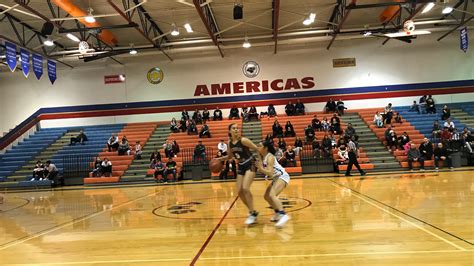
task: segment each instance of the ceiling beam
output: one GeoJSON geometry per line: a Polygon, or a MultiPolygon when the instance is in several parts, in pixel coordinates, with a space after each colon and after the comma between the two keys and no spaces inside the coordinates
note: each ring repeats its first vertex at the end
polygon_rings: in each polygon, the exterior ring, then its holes
{"type": "Polygon", "coordinates": [[[74,29],[65,29],[63,28],[58,30],[59,33],[66,33],[81,32],[94,31],[98,31],[106,29],[112,29],[129,28],[138,27],[138,24],[137,24],[133,22],[131,23],[119,25],[102,26],[98,27],[82,27],[74,29]]]}
{"type": "Polygon", "coordinates": [[[278,38],[279,18],[280,6],[280,0],[273,0],[273,4],[272,2],[273,8],[272,26],[273,28],[273,38],[275,42],[274,50],[274,54],[278,53],[277,52],[278,38]]]}
{"type": "Polygon", "coordinates": [[[202,6],[200,5],[203,3],[202,0],[193,0],[193,3],[200,17],[208,32],[208,33],[214,44],[218,49],[221,56],[221,57],[225,57],[221,49],[217,40],[217,37],[215,33],[219,33],[218,27],[213,17],[212,11],[209,7],[209,4],[202,6]]]}
{"type": "Polygon", "coordinates": [[[437,39],[437,41],[441,41],[444,38],[449,35],[453,32],[458,29],[462,26],[466,24],[474,18],[474,16],[469,17],[471,18],[465,19],[465,17],[468,5],[468,1],[465,1],[464,4],[461,20],[461,22],[453,28],[437,39]]]}
{"type": "Polygon", "coordinates": [[[350,9],[346,8],[352,6],[356,5],[356,1],[358,0],[352,0],[352,2],[346,7],[343,0],[343,4],[340,5],[340,14],[342,14],[342,16],[337,26],[335,27],[333,35],[331,40],[326,49],[329,50],[336,38],[338,33],[339,33],[342,28],[343,25],[350,13],[351,13],[352,9],[350,9]]]}

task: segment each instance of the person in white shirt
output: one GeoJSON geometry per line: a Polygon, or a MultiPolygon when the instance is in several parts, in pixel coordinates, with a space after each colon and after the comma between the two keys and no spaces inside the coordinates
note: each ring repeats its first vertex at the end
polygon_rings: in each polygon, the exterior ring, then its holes
{"type": "Polygon", "coordinates": [[[108,176],[108,177],[112,176],[112,162],[107,159],[109,158],[105,158],[101,165],[101,172],[104,176],[108,176]]]}
{"type": "Polygon", "coordinates": [[[137,140],[135,147],[135,159],[136,159],[140,160],[142,157],[142,147],[139,140],[138,142],[137,140]]]}
{"type": "Polygon", "coordinates": [[[107,143],[109,153],[110,152],[112,151],[112,147],[115,150],[117,150],[119,146],[119,141],[118,136],[116,136],[113,132],[107,143]]]}
{"type": "Polygon", "coordinates": [[[373,120],[376,125],[378,128],[382,128],[383,126],[383,119],[382,115],[378,112],[376,112],[374,116],[374,119],[373,120]]]}
{"type": "Polygon", "coordinates": [[[225,156],[227,155],[227,145],[224,141],[224,140],[221,139],[220,143],[218,143],[217,147],[220,152],[221,150],[222,155],[225,156]]]}
{"type": "Polygon", "coordinates": [[[454,121],[453,123],[449,117],[444,123],[444,127],[452,130],[453,128],[454,130],[455,126],[454,121]]]}

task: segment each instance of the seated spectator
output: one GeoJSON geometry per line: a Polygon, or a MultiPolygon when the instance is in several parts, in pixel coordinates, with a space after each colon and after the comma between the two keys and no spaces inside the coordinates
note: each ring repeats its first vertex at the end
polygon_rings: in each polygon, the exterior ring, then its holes
{"type": "Polygon", "coordinates": [[[450,118],[447,118],[447,119],[444,123],[443,127],[446,128],[448,128],[448,130],[453,131],[453,130],[455,127],[455,125],[453,121],[452,122],[450,118]]]}
{"type": "Polygon", "coordinates": [[[283,138],[279,137],[281,138],[278,138],[278,144],[277,142],[278,147],[284,151],[286,150],[286,142],[283,138]]]}
{"type": "Polygon", "coordinates": [[[227,156],[227,148],[228,150],[227,144],[223,141],[225,140],[221,139],[217,146],[219,152],[220,151],[222,155],[223,156],[227,156]]]}
{"type": "Polygon", "coordinates": [[[323,131],[329,131],[330,127],[330,124],[327,118],[328,117],[324,117],[322,121],[321,122],[321,126],[323,131]]]}
{"type": "Polygon", "coordinates": [[[182,111],[182,115],[181,119],[185,121],[189,120],[190,118],[189,113],[188,115],[188,111],[184,110],[182,111]]]}
{"type": "Polygon", "coordinates": [[[435,102],[434,100],[430,94],[426,100],[426,111],[429,115],[430,113],[435,114],[436,112],[435,102]]]}
{"type": "Polygon", "coordinates": [[[427,138],[425,136],[424,141],[419,147],[419,150],[421,154],[424,158],[426,160],[431,160],[433,155],[433,145],[431,141],[427,138]]]}
{"type": "Polygon", "coordinates": [[[348,152],[345,145],[341,145],[338,149],[337,157],[336,162],[336,164],[340,165],[347,164],[349,160],[348,152]]]}
{"type": "Polygon", "coordinates": [[[472,154],[473,153],[473,149],[472,149],[474,145],[474,137],[469,129],[465,127],[463,130],[462,134],[462,138],[464,142],[464,145],[468,151],[468,152],[472,154]]]}
{"type": "Polygon", "coordinates": [[[296,135],[295,130],[294,132],[294,128],[290,121],[287,121],[286,125],[285,126],[285,137],[295,137],[296,135]]]}
{"type": "Polygon", "coordinates": [[[199,133],[199,137],[201,138],[205,136],[208,136],[206,137],[211,138],[211,135],[209,127],[206,123],[206,121],[204,121],[203,124],[202,128],[201,126],[201,131],[199,133]]]}
{"type": "Polygon", "coordinates": [[[199,110],[197,108],[193,114],[192,119],[195,123],[196,124],[202,124],[203,118],[202,120],[202,116],[199,110]]]}
{"type": "Polygon", "coordinates": [[[274,124],[273,123],[272,128],[273,138],[278,138],[283,137],[283,129],[281,125],[279,124],[278,120],[275,119],[274,124]]]}
{"type": "Polygon", "coordinates": [[[273,134],[270,133],[266,135],[265,140],[267,143],[269,141],[273,143],[273,134]]]}
{"type": "Polygon", "coordinates": [[[351,138],[356,135],[356,131],[354,127],[353,128],[352,123],[348,123],[345,131],[345,135],[347,138],[351,138]]]}
{"type": "Polygon", "coordinates": [[[378,112],[375,112],[374,119],[373,118],[374,123],[378,128],[382,128],[383,126],[383,119],[382,115],[378,112]]]}
{"type": "Polygon", "coordinates": [[[80,130],[80,132],[76,137],[72,137],[70,140],[70,145],[72,145],[76,143],[81,143],[79,144],[84,145],[84,142],[88,140],[88,139],[83,130],[80,130]]]}
{"type": "Polygon", "coordinates": [[[287,164],[285,165],[291,167],[295,167],[296,165],[296,156],[295,152],[291,146],[292,145],[288,146],[288,147],[284,153],[284,156],[287,164]]]}
{"type": "Polygon", "coordinates": [[[38,160],[35,165],[35,166],[33,170],[33,175],[31,180],[29,181],[39,180],[43,180],[43,179],[45,176],[45,167],[41,160],[38,160]]]}
{"type": "Polygon", "coordinates": [[[238,110],[236,106],[235,105],[230,109],[229,118],[230,119],[240,119],[239,111],[238,110]]]}
{"type": "Polygon", "coordinates": [[[257,121],[259,120],[259,116],[257,112],[257,110],[255,106],[251,106],[248,113],[248,117],[249,121],[255,120],[257,121]]]}
{"type": "Polygon", "coordinates": [[[314,140],[315,136],[315,132],[310,123],[305,129],[305,143],[310,143],[314,140]]]}
{"type": "Polygon", "coordinates": [[[102,165],[102,159],[101,161],[100,157],[96,157],[95,161],[94,162],[94,168],[92,172],[92,176],[94,177],[98,177],[102,176],[101,167],[102,167],[101,163],[102,165]]]}
{"type": "Polygon", "coordinates": [[[214,110],[213,117],[213,119],[214,121],[219,120],[223,120],[222,111],[218,108],[220,107],[216,107],[216,110],[214,110]]]}
{"type": "Polygon", "coordinates": [[[316,158],[321,158],[321,147],[319,141],[318,142],[316,138],[314,138],[311,144],[312,148],[312,154],[313,158],[318,159],[316,158]]]}
{"type": "Polygon", "coordinates": [[[327,102],[325,106],[325,112],[328,113],[335,113],[337,108],[337,105],[335,101],[331,98],[327,101],[327,102]]]}
{"type": "Polygon", "coordinates": [[[317,115],[314,115],[312,120],[311,122],[312,126],[315,131],[320,131],[322,130],[322,126],[321,122],[318,118],[317,115]]]}
{"type": "Polygon", "coordinates": [[[102,175],[108,177],[112,176],[112,162],[107,158],[105,158],[101,165],[101,171],[102,175]]]}
{"type": "Polygon", "coordinates": [[[173,143],[169,140],[168,139],[164,145],[164,150],[166,158],[172,157],[176,156],[175,155],[173,147],[173,143]]]}
{"type": "Polygon", "coordinates": [[[210,121],[210,113],[208,109],[206,108],[208,107],[205,107],[202,114],[202,120],[205,121],[210,121]]]}
{"type": "Polygon", "coordinates": [[[269,117],[273,117],[277,115],[275,108],[273,104],[270,104],[267,111],[268,111],[268,115],[269,117]]]}
{"type": "Polygon", "coordinates": [[[297,103],[295,105],[295,114],[298,115],[304,115],[305,113],[305,108],[304,104],[299,100],[301,99],[297,99],[297,103]]]}
{"type": "Polygon", "coordinates": [[[157,160],[161,161],[162,158],[161,157],[160,151],[159,150],[155,148],[155,149],[152,153],[150,157],[150,162],[154,161],[152,160],[157,160]]]}
{"type": "Polygon", "coordinates": [[[186,132],[187,130],[187,120],[184,120],[183,117],[180,121],[180,125],[179,127],[181,131],[182,132],[186,132]]]}
{"type": "Polygon", "coordinates": [[[329,158],[332,156],[332,147],[333,147],[331,138],[326,134],[327,135],[324,135],[322,142],[322,151],[324,155],[324,157],[329,158]]]}
{"type": "Polygon", "coordinates": [[[427,97],[426,95],[422,95],[424,96],[420,97],[419,102],[419,106],[421,113],[425,114],[426,112],[426,101],[427,97]]]}
{"type": "Polygon", "coordinates": [[[452,135],[452,131],[448,130],[450,129],[446,127],[441,131],[440,136],[440,138],[441,142],[446,143],[450,140],[451,140],[452,135]]]}
{"type": "Polygon", "coordinates": [[[340,135],[342,132],[340,123],[340,119],[337,115],[336,113],[332,115],[334,116],[332,118],[331,116],[330,125],[330,131],[334,134],[340,135]]]}
{"type": "Polygon", "coordinates": [[[150,168],[153,169],[154,169],[154,178],[157,182],[158,181],[166,180],[164,173],[165,169],[165,166],[161,160],[155,160],[152,164],[150,168]],[[160,174],[162,177],[162,179],[159,179],[160,174]]]}
{"type": "Polygon", "coordinates": [[[437,120],[435,121],[434,121],[432,129],[432,136],[433,142],[439,142],[439,138],[441,137],[441,130],[442,130],[440,125],[439,124],[438,120],[437,120]]]}
{"type": "Polygon", "coordinates": [[[395,114],[394,119],[393,117],[395,123],[402,124],[402,122],[403,122],[401,117],[399,113],[400,112],[395,112],[395,114]]]}
{"type": "Polygon", "coordinates": [[[285,107],[285,113],[288,115],[286,116],[291,116],[295,115],[295,107],[290,100],[289,102],[285,107]]]}
{"type": "Polygon", "coordinates": [[[344,105],[344,101],[343,103],[342,99],[339,99],[339,100],[336,105],[337,105],[337,112],[339,116],[342,116],[344,114],[344,110],[347,109],[344,105]]]}
{"type": "Polygon", "coordinates": [[[244,122],[248,122],[249,120],[249,115],[248,108],[245,104],[242,108],[242,110],[241,115],[244,122]]]}
{"type": "Polygon", "coordinates": [[[180,148],[176,140],[173,140],[172,144],[173,154],[174,152],[174,157],[177,157],[177,154],[180,152],[180,148]]]}
{"type": "Polygon", "coordinates": [[[447,149],[444,146],[442,142],[438,143],[433,153],[434,153],[434,157],[435,169],[438,170],[439,168],[439,161],[446,161],[447,164],[450,169],[452,169],[452,163],[451,159],[448,155],[447,149]]]}
{"type": "Polygon", "coordinates": [[[407,133],[408,132],[403,132],[402,135],[397,138],[398,146],[403,150],[405,145],[409,142],[410,142],[410,138],[407,133]]]}
{"type": "Polygon", "coordinates": [[[137,141],[134,148],[135,149],[134,153],[135,157],[135,159],[140,160],[141,160],[142,156],[142,147],[140,141],[137,141]]]}
{"type": "Polygon", "coordinates": [[[342,136],[340,136],[336,143],[336,147],[339,147],[345,145],[343,146],[347,146],[348,142],[348,139],[350,138],[345,138],[342,136]]]}
{"type": "Polygon", "coordinates": [[[410,108],[409,112],[417,112],[419,115],[421,112],[421,110],[419,105],[418,105],[416,101],[413,101],[413,103],[410,108]]]}
{"type": "Polygon", "coordinates": [[[51,163],[51,162],[49,159],[45,164],[45,171],[46,175],[44,179],[47,180],[45,179],[51,180],[54,185],[57,186],[58,184],[58,177],[59,171],[55,164],[51,163]]]}
{"type": "Polygon", "coordinates": [[[206,149],[205,145],[203,145],[201,140],[199,140],[197,145],[195,146],[193,156],[193,161],[195,162],[199,160],[201,160],[205,161],[206,159],[206,149]]]}
{"type": "MultiPolygon", "coordinates": [[[[219,179],[228,179],[228,174],[231,170],[235,179],[237,175],[236,170],[237,170],[235,160],[229,159],[231,160],[226,160],[223,164],[224,166],[219,175],[219,179]]],[[[220,158],[227,155],[225,155],[219,150],[217,153],[216,158],[220,158]]]]}
{"type": "Polygon", "coordinates": [[[387,146],[389,150],[397,150],[398,144],[398,139],[396,134],[394,130],[390,129],[389,132],[387,140],[387,146]]]}
{"type": "Polygon", "coordinates": [[[119,146],[119,141],[118,136],[112,133],[111,137],[109,138],[107,144],[109,153],[110,152],[111,152],[113,148],[113,150],[117,150],[119,146]]]}
{"type": "Polygon", "coordinates": [[[187,120],[189,121],[187,127],[188,125],[188,129],[187,134],[190,135],[197,135],[198,133],[197,127],[195,121],[193,120],[187,120]]]}
{"type": "Polygon", "coordinates": [[[173,181],[176,181],[177,173],[177,167],[176,169],[177,164],[173,159],[173,157],[169,157],[165,167],[164,173],[163,178],[164,176],[164,181],[166,182],[169,180],[167,179],[169,174],[173,174],[173,181]]]}
{"type": "Polygon", "coordinates": [[[443,110],[442,108],[442,112],[441,119],[444,120],[448,120],[446,119],[450,118],[451,112],[450,114],[450,110],[447,105],[444,105],[443,110]]]}
{"type": "Polygon", "coordinates": [[[385,125],[391,125],[391,121],[393,116],[392,104],[390,102],[384,109],[384,111],[383,116],[385,125]]]}
{"type": "Polygon", "coordinates": [[[294,148],[296,155],[299,155],[299,153],[303,148],[303,143],[302,141],[298,136],[295,140],[294,144],[294,148]]]}
{"type": "Polygon", "coordinates": [[[177,122],[175,118],[173,117],[170,124],[170,130],[174,133],[180,132],[178,131],[180,130],[177,122]]]}
{"type": "Polygon", "coordinates": [[[281,148],[276,148],[275,157],[280,165],[284,167],[286,167],[286,159],[284,155],[284,153],[281,148]]]}
{"type": "Polygon", "coordinates": [[[424,157],[422,156],[421,155],[420,151],[417,149],[416,148],[415,144],[411,144],[410,148],[407,153],[408,159],[409,170],[413,171],[413,162],[419,162],[420,164],[420,170],[424,170],[424,157]]]}
{"type": "Polygon", "coordinates": [[[118,148],[118,154],[119,156],[127,154],[128,155],[130,155],[130,146],[125,136],[124,136],[121,141],[118,148]]]}

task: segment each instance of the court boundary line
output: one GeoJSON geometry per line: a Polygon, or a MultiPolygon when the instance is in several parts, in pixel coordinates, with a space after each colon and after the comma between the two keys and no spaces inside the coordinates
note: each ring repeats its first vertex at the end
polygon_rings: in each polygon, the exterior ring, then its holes
{"type": "MultiPolygon", "coordinates": [[[[331,180],[327,179],[328,181],[332,182],[332,185],[339,188],[343,187],[349,189],[354,192],[356,192],[356,193],[352,195],[360,199],[373,206],[382,211],[403,221],[410,224],[411,225],[426,233],[431,235],[456,248],[462,251],[466,251],[468,250],[464,248],[443,237],[432,232],[418,225],[417,224],[394,213],[386,210],[378,205],[364,198],[364,194],[359,193],[345,186],[331,180]]],[[[391,209],[396,211],[399,212],[399,211],[391,207],[392,208],[391,209]]],[[[390,206],[384,204],[382,205],[386,206],[390,207],[390,206]]],[[[368,198],[372,200],[369,196],[368,198]]],[[[375,200],[375,202],[377,202],[378,203],[379,202],[375,200]]]]}
{"type": "Polygon", "coordinates": [[[229,207],[219,221],[211,233],[205,241],[198,252],[194,257],[190,264],[190,265],[194,266],[197,261],[217,231],[220,227],[222,223],[228,214],[235,204],[239,196],[237,196],[229,207]]]}

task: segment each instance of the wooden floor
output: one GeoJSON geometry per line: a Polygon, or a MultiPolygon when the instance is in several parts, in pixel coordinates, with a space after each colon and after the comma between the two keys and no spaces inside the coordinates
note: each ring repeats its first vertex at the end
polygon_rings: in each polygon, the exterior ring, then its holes
{"type": "Polygon", "coordinates": [[[474,265],[474,175],[472,171],[455,171],[457,172],[373,175],[362,181],[357,176],[352,179],[338,177],[293,179],[281,197],[292,218],[283,229],[276,229],[269,219],[272,214],[262,197],[267,181],[255,181],[252,188],[256,205],[260,213],[258,224],[251,227],[243,226],[246,210],[240,200],[236,200],[234,182],[82,189],[33,192],[10,192],[4,194],[5,202],[0,207],[0,264],[36,263],[41,264],[105,264],[188,265],[194,261],[199,265],[314,265],[327,264],[350,265],[420,265],[474,265]]]}

